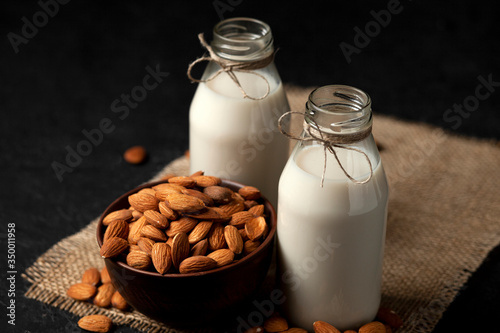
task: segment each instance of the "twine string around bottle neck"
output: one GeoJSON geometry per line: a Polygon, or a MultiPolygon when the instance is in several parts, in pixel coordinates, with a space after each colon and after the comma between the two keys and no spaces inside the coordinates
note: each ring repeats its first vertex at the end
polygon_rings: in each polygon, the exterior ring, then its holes
{"type": "Polygon", "coordinates": [[[281,133],[290,139],[302,141],[316,141],[320,142],[324,149],[324,163],[320,186],[323,188],[327,164],[327,151],[329,151],[335,158],[339,166],[347,178],[352,182],[356,184],[364,184],[369,182],[373,175],[373,169],[372,164],[367,154],[361,150],[353,147],[348,147],[343,145],[358,142],[369,136],[371,132],[371,126],[363,131],[350,134],[338,134],[326,133],[320,130],[316,120],[310,118],[314,125],[313,127],[304,119],[303,126],[304,131],[309,134],[309,137],[301,138],[285,131],[282,124],[283,119],[287,116],[294,114],[299,114],[304,116],[304,113],[295,111],[290,111],[283,114],[278,121],[278,126],[281,133]],[[363,180],[357,180],[348,173],[344,167],[337,154],[335,148],[349,150],[357,152],[364,156],[369,166],[370,172],[367,178],[363,180]]]}
{"type": "Polygon", "coordinates": [[[199,33],[198,37],[203,47],[205,47],[209,54],[209,56],[204,56],[193,61],[189,66],[187,71],[187,75],[191,82],[207,82],[212,80],[222,73],[227,73],[242,93],[243,98],[246,98],[254,100],[261,100],[267,97],[270,92],[270,85],[268,80],[262,75],[253,70],[264,68],[273,62],[276,51],[273,52],[264,58],[251,61],[234,61],[223,58],[217,55],[209,44],[205,41],[203,33],[199,33]],[[259,97],[253,97],[247,94],[234,72],[250,73],[259,77],[266,83],[266,90],[265,94],[259,97]],[[196,79],[191,74],[193,67],[197,64],[204,61],[211,61],[217,63],[220,67],[220,69],[206,79],[196,79]]]}

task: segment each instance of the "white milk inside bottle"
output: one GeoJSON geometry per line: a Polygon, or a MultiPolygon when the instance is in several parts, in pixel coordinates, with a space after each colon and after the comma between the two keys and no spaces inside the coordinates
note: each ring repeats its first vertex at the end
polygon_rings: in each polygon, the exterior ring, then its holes
{"type": "MultiPolygon", "coordinates": [[[[247,185],[257,186],[272,203],[276,204],[278,183],[279,177],[288,157],[288,142],[278,131],[277,120],[289,107],[280,77],[272,61],[263,68],[233,72],[238,84],[225,72],[214,75],[221,69],[221,65],[211,61],[207,67],[191,103],[189,120],[190,124],[190,172],[202,170],[207,174],[237,181],[247,185]],[[242,95],[242,90],[253,99],[242,95]]],[[[254,61],[272,54],[273,50],[269,27],[262,22],[250,19],[244,31],[240,31],[241,27],[230,29],[226,27],[232,20],[221,22],[214,30],[213,48],[228,59],[240,61],[254,61]],[[257,28],[253,25],[264,27],[264,35],[248,35],[247,32],[257,28]],[[234,43],[246,44],[248,50],[243,53],[243,47],[234,47],[234,43]],[[224,35],[225,46],[219,46],[221,35],[224,35]],[[271,39],[263,43],[262,38],[271,39]]]]}
{"type": "MultiPolygon", "coordinates": [[[[320,320],[328,322],[341,330],[355,329],[374,319],[380,303],[383,252],[387,213],[388,187],[383,167],[372,136],[368,136],[350,146],[358,150],[334,148],[339,161],[328,150],[325,170],[325,153],[324,146],[314,141],[303,141],[298,143],[284,169],[279,183],[278,224],[278,256],[280,284],[286,297],[283,309],[293,325],[313,331],[312,322],[320,320]],[[371,175],[371,180],[361,185],[349,179],[341,168],[340,164],[355,181],[364,181],[371,175]],[[371,160],[371,169],[367,159],[371,160]]],[[[328,113],[324,113],[320,116],[317,111],[313,116],[321,124],[330,124],[328,113]]]]}

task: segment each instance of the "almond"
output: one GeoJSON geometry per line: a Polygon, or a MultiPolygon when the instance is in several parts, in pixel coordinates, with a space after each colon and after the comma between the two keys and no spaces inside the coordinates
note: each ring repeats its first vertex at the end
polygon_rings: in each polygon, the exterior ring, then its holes
{"type": "Polygon", "coordinates": [[[188,217],[183,217],[176,221],[172,221],[169,226],[166,230],[165,232],[168,237],[172,237],[176,235],[177,233],[181,232],[188,233],[195,228],[195,226],[199,223],[196,219],[188,217]]]}
{"type": "Polygon", "coordinates": [[[114,257],[124,252],[128,247],[128,242],[122,238],[118,237],[113,237],[109,239],[101,246],[100,253],[101,257],[105,258],[109,258],[114,257]]]}
{"type": "Polygon", "coordinates": [[[165,242],[167,239],[167,237],[163,231],[159,229],[152,225],[148,224],[149,225],[146,225],[142,228],[140,233],[141,237],[146,237],[158,242],[165,242]]]}
{"type": "Polygon", "coordinates": [[[190,256],[194,256],[201,255],[203,256],[206,255],[208,248],[208,241],[207,239],[203,239],[197,243],[192,247],[190,252],[190,256]]]}
{"type": "Polygon", "coordinates": [[[143,216],[143,213],[138,211],[134,209],[132,211],[132,215],[133,217],[131,221],[135,221],[139,219],[139,218],[143,216]]]}
{"type": "Polygon", "coordinates": [[[369,323],[368,323],[359,328],[358,332],[361,333],[386,333],[385,325],[380,322],[376,321],[374,321],[369,323]]]}
{"type": "Polygon", "coordinates": [[[174,184],[182,186],[188,188],[195,186],[196,184],[195,180],[193,178],[186,176],[175,176],[177,177],[172,177],[168,179],[168,181],[170,184],[174,184]]]}
{"type": "Polygon", "coordinates": [[[198,176],[191,176],[195,181],[197,186],[202,187],[206,187],[220,185],[222,180],[218,177],[205,175],[200,175],[198,176]]]}
{"type": "Polygon", "coordinates": [[[204,171],[200,170],[199,170],[195,172],[190,175],[190,177],[193,177],[191,178],[204,175],[204,171]]]}
{"type": "Polygon", "coordinates": [[[116,237],[127,239],[129,232],[129,225],[126,221],[122,220],[113,220],[108,226],[103,237],[103,242],[105,243],[109,238],[116,237]]]}
{"type": "Polygon", "coordinates": [[[253,215],[257,217],[259,216],[263,216],[264,214],[264,205],[262,204],[258,204],[248,209],[249,212],[253,214],[253,215]]]}
{"type": "Polygon", "coordinates": [[[244,186],[238,190],[238,193],[246,200],[256,200],[260,198],[261,197],[261,193],[260,190],[255,187],[251,186],[244,186]]]}
{"type": "Polygon", "coordinates": [[[111,279],[108,271],[106,266],[101,270],[100,274],[101,278],[101,282],[104,284],[105,283],[110,283],[111,281],[111,279]]]}
{"type": "Polygon", "coordinates": [[[245,208],[244,203],[236,200],[234,200],[229,203],[224,205],[219,206],[219,209],[222,211],[223,215],[230,217],[234,214],[238,212],[243,211],[245,208]]]}
{"type": "Polygon", "coordinates": [[[136,193],[129,196],[128,200],[131,206],[136,210],[140,212],[144,212],[147,210],[157,210],[158,208],[159,201],[155,196],[145,193],[136,193]]]}
{"type": "Polygon", "coordinates": [[[208,246],[210,250],[216,250],[224,248],[226,245],[226,243],[224,235],[224,226],[220,224],[213,224],[210,231],[208,235],[208,246]]]}
{"type": "Polygon", "coordinates": [[[145,193],[150,195],[155,196],[155,192],[156,192],[154,189],[150,188],[144,188],[140,190],[136,193],[145,193]]]}
{"type": "Polygon", "coordinates": [[[83,273],[82,278],[82,283],[90,284],[91,285],[95,286],[100,283],[101,277],[99,271],[94,267],[88,269],[83,273]]]}
{"type": "Polygon", "coordinates": [[[78,322],[78,326],[83,329],[88,331],[101,333],[105,333],[110,331],[112,326],[112,320],[108,317],[104,315],[89,315],[81,318],[78,322]]]}
{"type": "Polygon", "coordinates": [[[186,189],[182,191],[182,193],[188,195],[193,196],[198,198],[204,202],[205,206],[214,206],[214,202],[212,198],[211,198],[207,195],[199,191],[192,189],[186,189]]]}
{"type": "Polygon", "coordinates": [[[323,321],[317,321],[313,323],[314,332],[317,333],[342,333],[338,329],[331,325],[323,321]]]}
{"type": "Polygon", "coordinates": [[[288,328],[288,324],[286,320],[282,317],[278,315],[273,315],[265,321],[263,326],[266,332],[279,332],[286,331],[288,328]]]}
{"type": "Polygon", "coordinates": [[[176,220],[178,215],[177,214],[174,210],[167,206],[165,202],[164,203],[163,201],[159,203],[159,209],[160,213],[164,215],[167,219],[172,220],[176,220]]]}
{"type": "Polygon", "coordinates": [[[140,250],[146,253],[150,256],[151,256],[152,249],[155,243],[152,239],[144,237],[142,237],[138,240],[137,244],[140,250]]]}
{"type": "Polygon", "coordinates": [[[145,148],[143,146],[137,145],[129,148],[124,152],[123,157],[125,161],[131,164],[140,164],[144,162],[147,156],[147,152],[145,148]]]}
{"type": "Polygon", "coordinates": [[[112,222],[116,220],[121,220],[128,221],[132,219],[132,211],[127,209],[122,209],[110,213],[105,216],[103,220],[103,226],[107,226],[112,222]]]}
{"type": "Polygon", "coordinates": [[[142,216],[140,219],[135,222],[130,223],[129,226],[129,234],[127,239],[130,244],[137,244],[138,241],[141,236],[141,231],[144,226],[148,224],[147,223],[146,217],[142,216]]]}
{"type": "Polygon", "coordinates": [[[98,288],[97,293],[94,299],[93,303],[96,305],[100,307],[109,307],[111,304],[111,299],[115,291],[115,290],[114,286],[110,283],[105,283],[107,284],[103,284],[98,288]]]}
{"type": "Polygon", "coordinates": [[[184,194],[171,194],[167,196],[165,203],[169,206],[169,207],[178,212],[187,213],[199,211],[206,207],[203,201],[195,197],[184,194]]]}
{"type": "Polygon", "coordinates": [[[234,258],[234,252],[228,249],[219,249],[208,254],[207,257],[211,258],[216,261],[217,265],[217,267],[221,267],[229,264],[233,262],[234,258]]]}
{"type": "Polygon", "coordinates": [[[217,186],[210,186],[206,187],[203,189],[203,193],[210,197],[216,204],[226,204],[232,201],[232,197],[233,191],[227,187],[219,186],[215,185],[217,186]]]}
{"type": "Polygon", "coordinates": [[[236,254],[240,254],[243,250],[243,246],[244,246],[243,240],[237,228],[231,225],[227,225],[224,229],[224,234],[225,240],[230,250],[236,254]]]}
{"type": "Polygon", "coordinates": [[[257,201],[253,200],[245,200],[244,203],[245,209],[248,210],[252,207],[259,205],[257,201]]]}
{"type": "Polygon", "coordinates": [[[249,240],[248,236],[245,229],[244,228],[242,229],[238,229],[238,233],[239,232],[241,236],[243,241],[245,242],[245,241],[249,240]]]}
{"type": "Polygon", "coordinates": [[[403,324],[403,322],[396,312],[388,308],[382,307],[380,307],[377,313],[376,318],[382,322],[387,324],[391,327],[396,329],[401,327],[403,324]]]}
{"type": "Polygon", "coordinates": [[[264,217],[260,216],[255,218],[254,218],[245,224],[245,229],[249,239],[252,240],[258,239],[263,236],[266,231],[267,227],[267,224],[264,217]]]}
{"type": "Polygon", "coordinates": [[[215,268],[217,265],[216,261],[206,256],[192,256],[183,260],[180,265],[179,268],[180,273],[184,274],[188,273],[192,273],[206,271],[215,268]]]}
{"type": "Polygon", "coordinates": [[[185,189],[184,187],[179,185],[167,183],[163,183],[155,186],[153,188],[155,191],[155,196],[161,201],[165,201],[168,195],[173,194],[180,194],[183,189],[185,189]]]}
{"type": "Polygon", "coordinates": [[[112,307],[116,308],[120,310],[125,311],[129,306],[127,302],[123,297],[118,291],[115,291],[111,299],[111,303],[112,307]]]}
{"type": "Polygon", "coordinates": [[[151,264],[151,259],[148,254],[142,251],[131,251],[133,252],[129,252],[126,258],[126,261],[128,265],[134,268],[144,270],[149,268],[151,264]]]}
{"type": "Polygon", "coordinates": [[[76,283],[68,288],[67,292],[67,296],[79,301],[84,301],[88,300],[95,295],[95,294],[97,290],[95,286],[85,283],[76,283]]]}
{"type": "Polygon", "coordinates": [[[180,263],[186,258],[189,256],[190,248],[189,244],[188,237],[185,233],[179,233],[174,236],[172,243],[172,259],[173,265],[177,268],[179,268],[180,263]]]}
{"type": "Polygon", "coordinates": [[[158,211],[152,210],[147,210],[144,212],[144,216],[145,216],[148,223],[154,226],[159,229],[165,229],[168,227],[169,223],[167,217],[158,211]]]}
{"type": "Polygon", "coordinates": [[[188,237],[189,244],[195,244],[206,237],[208,234],[211,228],[213,223],[209,221],[202,221],[197,224],[191,232],[188,237]]]}
{"type": "Polygon", "coordinates": [[[244,254],[247,255],[251,253],[257,249],[260,245],[262,243],[258,240],[248,240],[244,242],[244,254]]]}
{"type": "Polygon", "coordinates": [[[151,256],[153,265],[159,274],[165,274],[170,268],[172,264],[172,253],[171,249],[169,245],[165,243],[155,243],[152,249],[151,256]]]}
{"type": "Polygon", "coordinates": [[[208,207],[204,210],[199,212],[185,214],[188,216],[201,220],[209,220],[215,222],[222,222],[226,221],[230,218],[224,214],[226,213],[221,213],[218,207],[208,207]]]}
{"type": "Polygon", "coordinates": [[[255,217],[254,216],[251,212],[247,211],[241,211],[236,213],[234,213],[231,217],[231,219],[228,223],[232,225],[239,229],[244,228],[245,224],[255,217]]]}

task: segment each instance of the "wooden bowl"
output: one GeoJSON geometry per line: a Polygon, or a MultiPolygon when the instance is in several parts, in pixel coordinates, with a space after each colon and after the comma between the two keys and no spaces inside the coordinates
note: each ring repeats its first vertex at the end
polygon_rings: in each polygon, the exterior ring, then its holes
{"type": "MultiPolygon", "coordinates": [[[[267,274],[271,261],[277,224],[275,209],[267,199],[261,197],[260,202],[265,206],[266,221],[269,227],[269,233],[259,248],[236,262],[223,267],[204,272],[184,274],[160,274],[155,272],[139,270],[128,266],[125,262],[115,259],[104,259],[113,284],[131,306],[147,316],[174,327],[195,327],[235,320],[238,309],[251,301],[258,291],[267,274]]],[[[167,181],[160,181],[142,185],[124,194],[109,205],[100,218],[97,228],[97,241],[101,248],[105,229],[102,223],[103,218],[111,212],[129,207],[128,196],[144,188],[156,185],[167,181]]],[[[245,185],[224,179],[221,184],[236,191],[245,185]]]]}

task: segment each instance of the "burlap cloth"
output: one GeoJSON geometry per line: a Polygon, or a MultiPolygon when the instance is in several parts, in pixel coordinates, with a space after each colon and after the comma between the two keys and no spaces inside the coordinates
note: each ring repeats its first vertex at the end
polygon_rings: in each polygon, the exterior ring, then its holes
{"type": "MultiPolygon", "coordinates": [[[[500,242],[500,206],[497,201],[500,185],[498,169],[500,165],[500,147],[494,142],[452,135],[440,129],[423,124],[406,122],[375,113],[373,132],[378,143],[382,148],[381,154],[390,185],[390,197],[383,279],[383,305],[395,310],[403,318],[405,325],[397,332],[431,332],[445,310],[472,273],[476,270],[491,249],[500,242]]],[[[113,309],[102,309],[85,302],[77,302],[65,296],[69,285],[80,281],[83,271],[92,266],[103,267],[95,239],[96,219],[79,232],[62,240],[45,253],[25,272],[24,277],[33,284],[24,295],[81,316],[94,313],[108,314],[116,324],[128,325],[141,331],[156,332],[178,332],[146,317],[136,311],[124,312],[113,309]]],[[[306,99],[311,90],[288,86],[287,91],[291,107],[295,111],[303,110],[306,99]]],[[[154,180],[168,173],[183,175],[188,174],[188,159],[181,157],[168,165],[154,180]]],[[[383,102],[379,101],[374,105],[383,108],[383,102]]]]}

